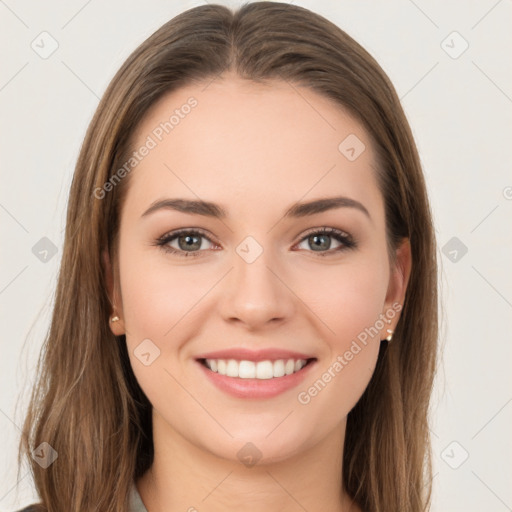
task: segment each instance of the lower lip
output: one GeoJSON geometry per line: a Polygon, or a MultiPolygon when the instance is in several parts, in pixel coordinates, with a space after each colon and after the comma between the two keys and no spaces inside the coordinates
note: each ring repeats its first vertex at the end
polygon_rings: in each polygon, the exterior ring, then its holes
{"type": "Polygon", "coordinates": [[[221,390],[237,398],[271,398],[295,387],[303,381],[317,361],[315,360],[310,362],[300,370],[292,374],[270,379],[246,379],[230,377],[213,372],[200,362],[196,360],[196,362],[211,382],[221,390]]]}

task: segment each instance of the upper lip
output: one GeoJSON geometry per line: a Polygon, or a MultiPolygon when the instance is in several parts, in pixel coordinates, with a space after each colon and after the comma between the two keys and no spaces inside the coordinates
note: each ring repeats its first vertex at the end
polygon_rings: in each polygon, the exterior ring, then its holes
{"type": "Polygon", "coordinates": [[[306,360],[314,358],[313,356],[306,354],[294,351],[277,349],[273,348],[256,350],[252,350],[244,348],[233,348],[223,350],[205,353],[195,358],[198,359],[232,359],[237,360],[260,361],[267,360],[294,359],[296,360],[301,359],[306,360]]]}

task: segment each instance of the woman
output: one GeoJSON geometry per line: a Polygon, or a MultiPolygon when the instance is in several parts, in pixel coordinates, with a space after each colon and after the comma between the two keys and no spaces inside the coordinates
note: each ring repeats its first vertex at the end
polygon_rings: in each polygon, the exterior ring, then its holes
{"type": "Polygon", "coordinates": [[[242,510],[422,511],[429,507],[431,472],[428,410],[434,374],[437,337],[437,270],[434,231],[424,179],[411,131],[392,84],[375,60],[342,30],[320,16],[295,5],[257,1],[232,12],[222,5],[205,5],[188,10],[162,26],[127,59],[106,90],[85,137],[70,192],[64,248],[53,316],[24,428],[18,460],[27,455],[41,502],[31,510],[66,511],[242,510]]]}

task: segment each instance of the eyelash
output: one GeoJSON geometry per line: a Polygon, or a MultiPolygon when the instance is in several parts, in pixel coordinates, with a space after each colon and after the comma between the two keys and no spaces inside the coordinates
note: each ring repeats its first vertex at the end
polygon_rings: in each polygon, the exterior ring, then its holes
{"type": "MultiPolygon", "coordinates": [[[[198,257],[205,250],[189,251],[179,250],[171,247],[167,244],[180,236],[184,234],[197,235],[201,236],[214,243],[203,230],[196,228],[192,229],[183,229],[168,233],[158,238],[153,245],[160,247],[164,252],[175,254],[181,257],[198,257]]],[[[350,249],[356,248],[357,244],[351,235],[337,229],[328,227],[313,230],[307,233],[299,242],[299,244],[314,235],[329,235],[342,244],[340,247],[326,251],[322,251],[315,253],[321,257],[331,256],[336,253],[350,249]]]]}

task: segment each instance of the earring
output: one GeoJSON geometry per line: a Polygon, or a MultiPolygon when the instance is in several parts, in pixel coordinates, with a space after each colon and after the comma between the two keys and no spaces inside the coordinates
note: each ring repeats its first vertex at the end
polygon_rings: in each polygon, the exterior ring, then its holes
{"type": "Polygon", "coordinates": [[[111,322],[116,322],[120,320],[118,316],[116,315],[115,315],[111,317],[111,322]]]}
{"type": "Polygon", "coordinates": [[[388,336],[385,338],[388,343],[392,341],[393,333],[393,331],[389,329],[387,329],[388,336]]]}

